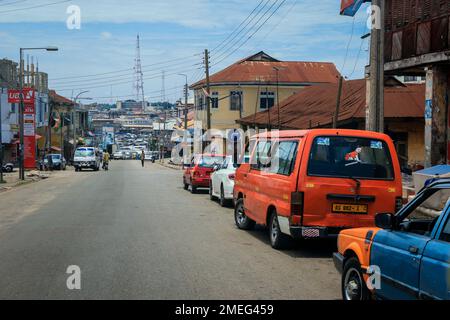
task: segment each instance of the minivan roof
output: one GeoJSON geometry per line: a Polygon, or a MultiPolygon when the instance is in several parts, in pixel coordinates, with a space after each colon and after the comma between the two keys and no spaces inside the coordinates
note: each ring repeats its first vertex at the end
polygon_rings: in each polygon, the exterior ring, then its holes
{"type": "Polygon", "coordinates": [[[310,134],[319,135],[333,135],[352,136],[356,136],[369,138],[380,139],[386,139],[387,135],[371,131],[358,130],[348,129],[312,129],[308,130],[286,130],[265,132],[254,135],[251,139],[262,138],[295,138],[304,137],[310,134]]]}

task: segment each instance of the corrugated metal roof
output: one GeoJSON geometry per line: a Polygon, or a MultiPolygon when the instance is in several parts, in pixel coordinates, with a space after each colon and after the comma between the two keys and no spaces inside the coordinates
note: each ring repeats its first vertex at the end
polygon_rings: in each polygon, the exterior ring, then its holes
{"type": "Polygon", "coordinates": [[[74,105],[74,102],[69,99],[58,94],[57,94],[55,90],[49,90],[49,95],[50,99],[54,101],[55,103],[69,105],[74,105]]]}
{"type": "MultiPolygon", "coordinates": [[[[268,56],[263,52],[239,61],[224,69],[210,76],[210,82],[212,85],[217,84],[237,83],[242,84],[249,83],[268,82],[277,83],[277,71],[273,68],[278,68],[278,82],[281,84],[316,83],[337,83],[340,74],[333,63],[325,62],[289,61],[279,61],[268,56]],[[265,60],[258,60],[254,57],[265,55],[265,60]]],[[[201,87],[206,83],[204,79],[190,86],[192,88],[201,87]]]]}
{"type": "MultiPolygon", "coordinates": [[[[302,129],[324,126],[331,124],[336,105],[337,92],[338,88],[338,84],[325,84],[304,88],[298,93],[283,101],[280,105],[280,123],[283,128],[302,129]]],[[[425,85],[421,84],[411,84],[413,85],[385,87],[385,118],[419,118],[424,116],[425,85]]],[[[366,92],[366,79],[356,80],[344,81],[338,121],[343,121],[355,118],[365,118],[366,92]]],[[[256,114],[248,116],[236,121],[247,125],[254,125],[267,126],[269,117],[267,110],[256,114]]],[[[270,111],[271,126],[275,128],[278,124],[278,109],[275,105],[270,111]]]]}

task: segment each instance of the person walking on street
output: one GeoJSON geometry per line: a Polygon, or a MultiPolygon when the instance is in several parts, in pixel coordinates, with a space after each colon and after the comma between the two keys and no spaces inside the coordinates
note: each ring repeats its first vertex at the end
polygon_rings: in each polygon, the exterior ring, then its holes
{"type": "Polygon", "coordinates": [[[108,152],[106,151],[104,151],[103,156],[103,166],[102,166],[104,170],[108,170],[109,168],[108,169],[109,164],[110,156],[108,152]]]}
{"type": "Polygon", "coordinates": [[[141,161],[142,167],[144,167],[145,155],[145,153],[143,149],[141,152],[141,161]]]}

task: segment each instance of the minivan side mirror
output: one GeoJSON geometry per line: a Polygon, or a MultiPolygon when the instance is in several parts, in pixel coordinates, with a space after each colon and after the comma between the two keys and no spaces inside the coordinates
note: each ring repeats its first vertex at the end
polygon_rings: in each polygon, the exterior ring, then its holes
{"type": "Polygon", "coordinates": [[[395,215],[392,213],[378,213],[375,217],[375,224],[378,228],[391,230],[392,229],[394,228],[395,224],[395,215]]]}

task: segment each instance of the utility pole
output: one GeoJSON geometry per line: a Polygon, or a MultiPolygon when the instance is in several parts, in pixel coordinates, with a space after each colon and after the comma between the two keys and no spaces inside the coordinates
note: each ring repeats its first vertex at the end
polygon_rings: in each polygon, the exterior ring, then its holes
{"type": "Polygon", "coordinates": [[[206,96],[207,125],[207,130],[211,129],[211,121],[210,102],[210,86],[209,67],[209,54],[208,49],[205,49],[205,54],[204,58],[205,62],[206,85],[207,97],[206,96]]]}
{"type": "Polygon", "coordinates": [[[369,101],[366,119],[366,130],[380,132],[384,132],[384,11],[385,0],[372,0],[372,24],[371,35],[370,58],[370,72],[369,101]]]}
{"type": "Polygon", "coordinates": [[[23,114],[24,110],[23,89],[24,66],[23,55],[23,50],[21,47],[20,52],[20,60],[19,65],[20,63],[19,74],[19,83],[20,89],[19,94],[20,98],[19,109],[19,138],[20,142],[19,147],[19,180],[25,180],[24,169],[24,119],[23,114]]]}
{"type": "Polygon", "coordinates": [[[333,128],[337,128],[338,123],[338,119],[340,110],[340,105],[342,93],[343,77],[341,76],[339,76],[338,89],[336,105],[333,121],[333,128]]]}

